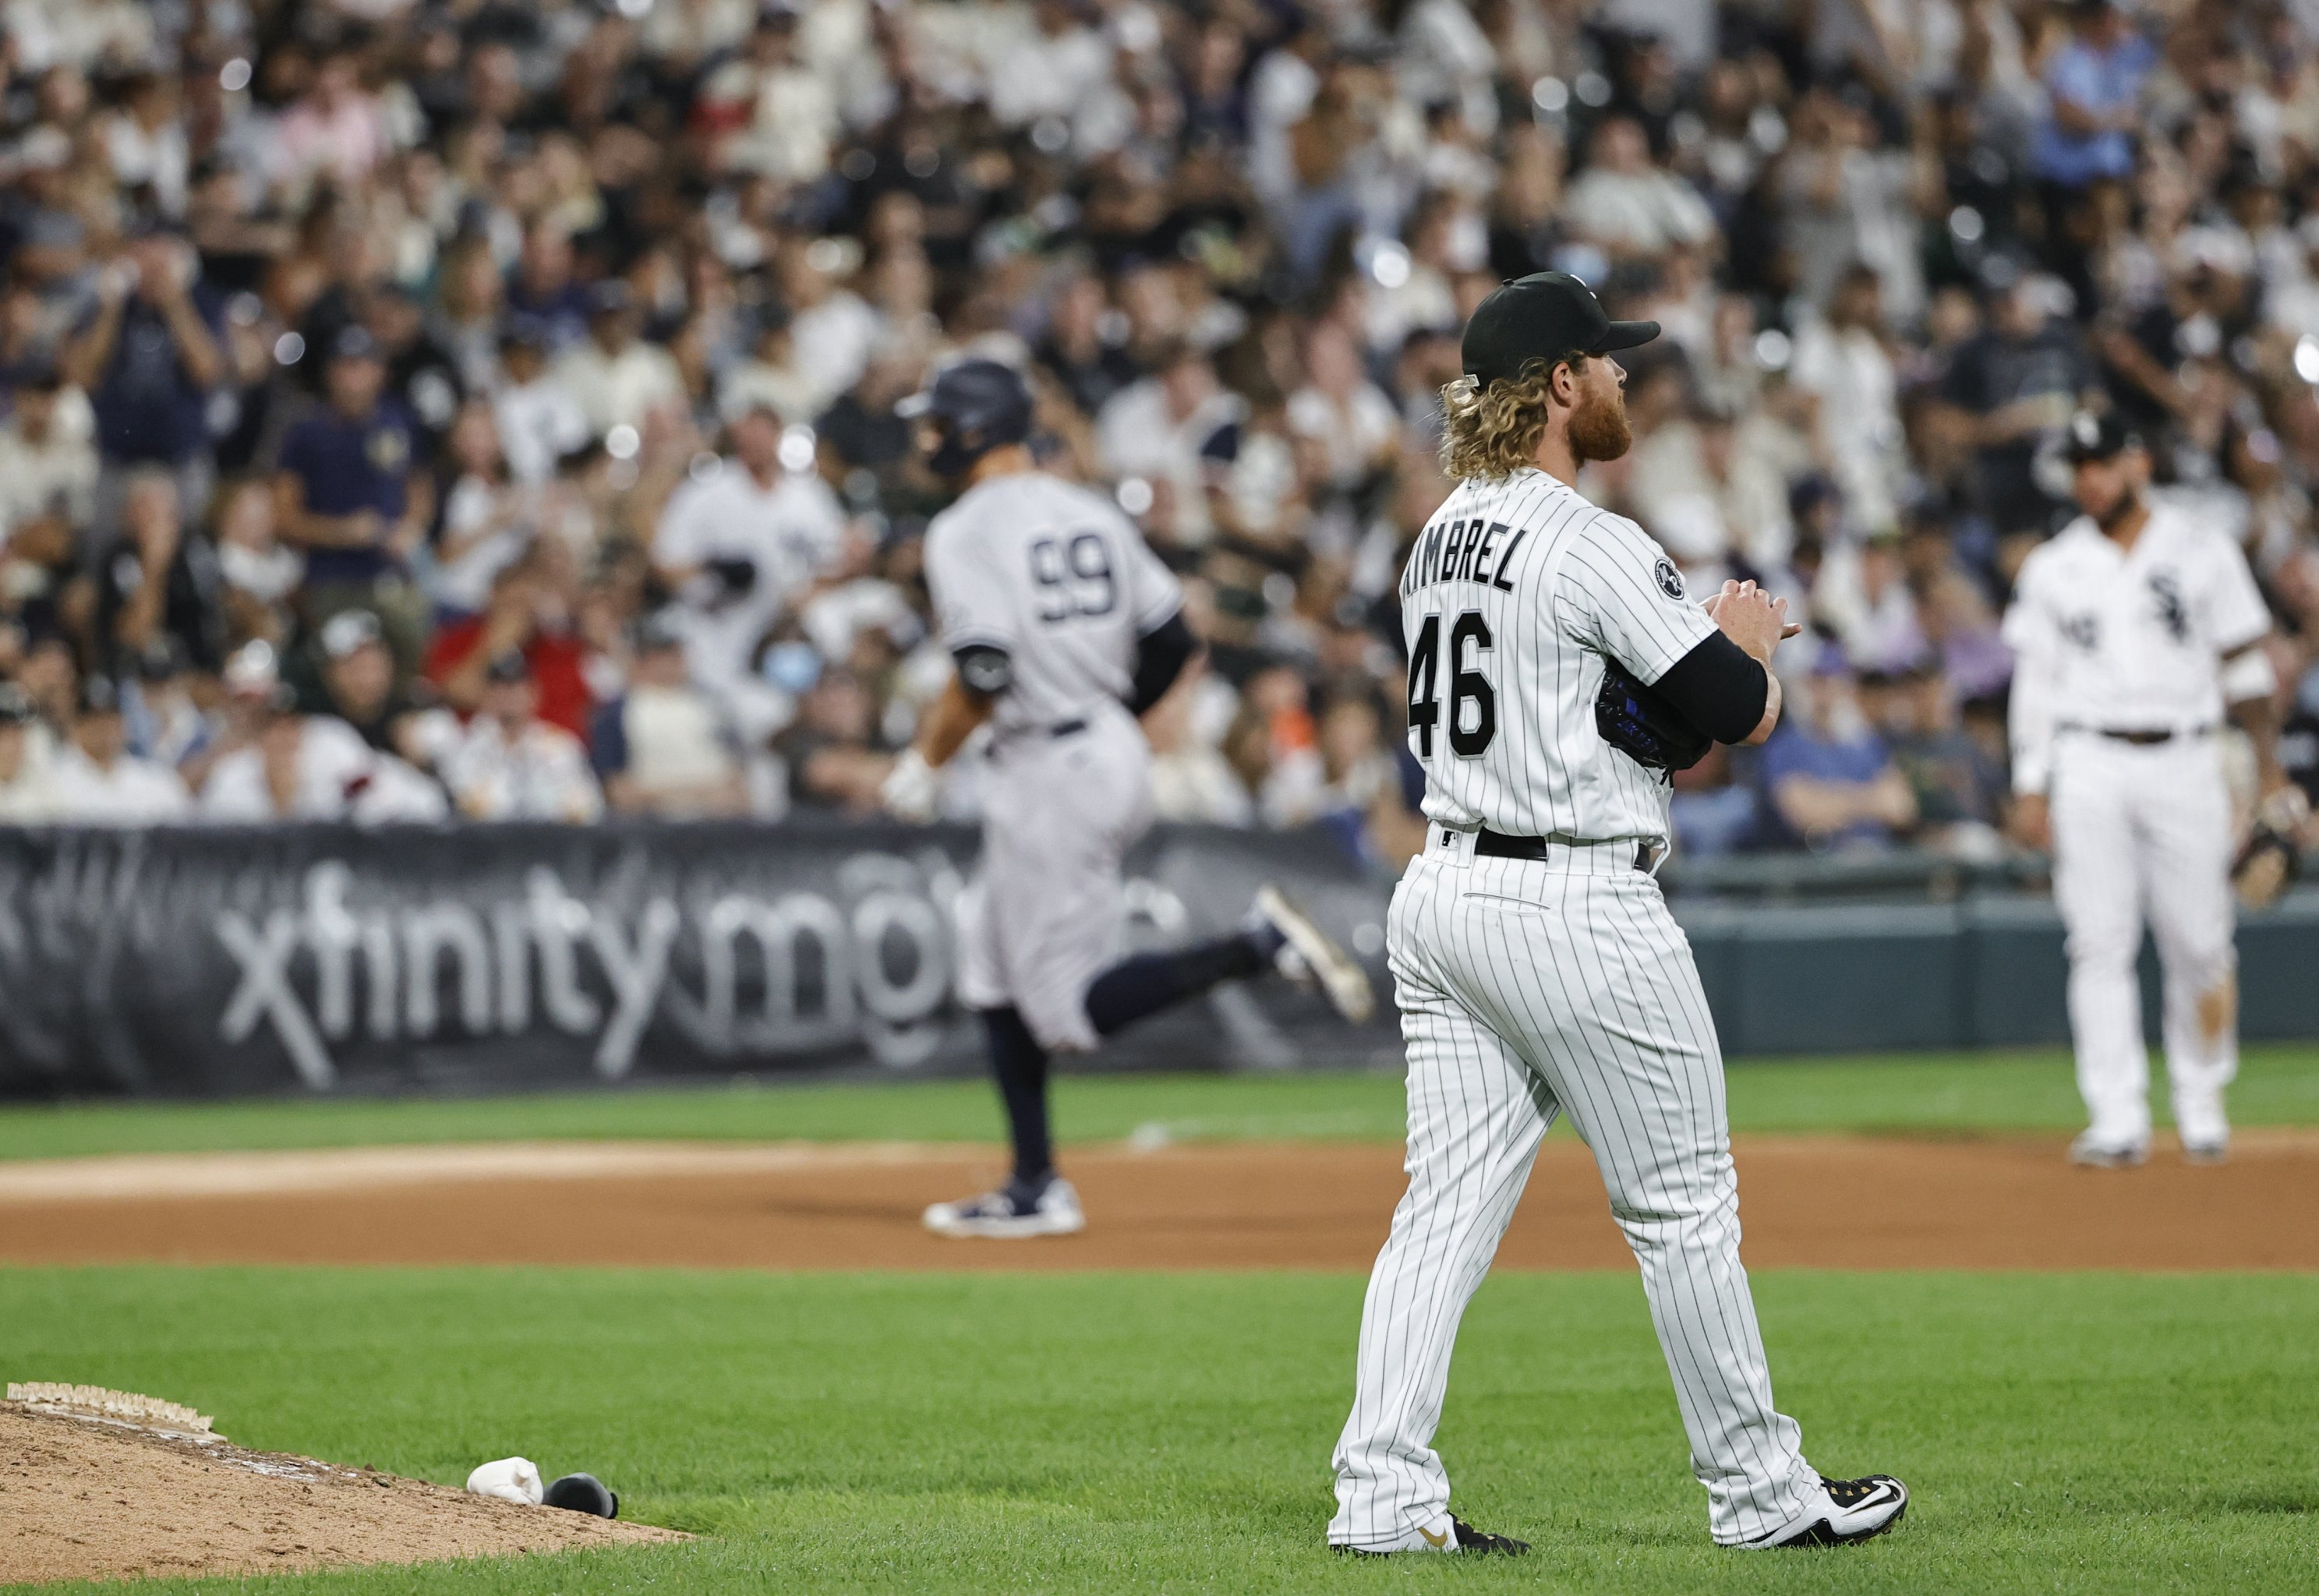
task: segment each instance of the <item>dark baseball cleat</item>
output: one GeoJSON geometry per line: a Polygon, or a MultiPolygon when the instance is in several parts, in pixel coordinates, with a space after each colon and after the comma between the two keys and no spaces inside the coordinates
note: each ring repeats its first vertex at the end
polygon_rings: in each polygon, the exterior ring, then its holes
{"type": "Polygon", "coordinates": [[[1514,1556],[1529,1555],[1531,1544],[1512,1537],[1480,1531],[1452,1515],[1448,1532],[1422,1528],[1416,1532],[1422,1544],[1397,1548],[1372,1549],[1331,1543],[1330,1549],[1336,1554],[1365,1557],[1386,1557],[1410,1553],[1454,1552],[1514,1556]]]}
{"type": "Polygon", "coordinates": [[[618,1519],[618,1496],[590,1474],[578,1473],[560,1477],[545,1488],[543,1501],[547,1507],[587,1513],[608,1519],[618,1519]]]}
{"type": "Polygon", "coordinates": [[[1277,934],[1283,945],[1277,960],[1283,973],[1291,978],[1318,986],[1343,1018],[1357,1023],[1367,1022],[1375,1013],[1375,997],[1369,978],[1359,963],[1317,924],[1307,913],[1276,885],[1266,884],[1258,890],[1251,917],[1277,934]]]}
{"type": "Polygon", "coordinates": [[[1826,1546],[1857,1543],[1887,1532],[1903,1519],[1908,1498],[1905,1484],[1890,1475],[1873,1474],[1853,1480],[1837,1481],[1822,1478],[1820,1488],[1800,1513],[1768,1534],[1737,1545],[1749,1549],[1795,1546],[1826,1546]]]}
{"type": "Polygon", "coordinates": [[[2107,1169],[2129,1168],[2142,1165],[2148,1159],[2149,1144],[2146,1140],[2122,1141],[2106,1141],[2089,1131],[2080,1135],[2071,1144],[2069,1155],[2072,1163],[2083,1168],[2107,1169]]]}
{"type": "Polygon", "coordinates": [[[934,1204],[925,1210],[923,1222],[929,1231],[947,1237],[1010,1240],[1074,1234],[1085,1229],[1085,1218],[1073,1186],[1059,1177],[1051,1178],[1034,1193],[1011,1186],[965,1201],[934,1204]]]}

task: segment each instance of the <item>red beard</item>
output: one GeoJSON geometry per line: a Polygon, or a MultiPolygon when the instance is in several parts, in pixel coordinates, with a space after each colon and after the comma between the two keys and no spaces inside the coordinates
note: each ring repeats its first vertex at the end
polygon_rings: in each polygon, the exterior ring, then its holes
{"type": "Polygon", "coordinates": [[[1622,456],[1631,446],[1632,433],[1621,394],[1615,393],[1606,400],[1590,401],[1573,412],[1567,429],[1568,440],[1577,464],[1613,461],[1622,456]]]}

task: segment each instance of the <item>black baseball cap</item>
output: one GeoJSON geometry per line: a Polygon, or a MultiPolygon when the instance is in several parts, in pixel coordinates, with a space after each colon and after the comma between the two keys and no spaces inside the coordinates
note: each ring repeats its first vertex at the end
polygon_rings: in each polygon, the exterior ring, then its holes
{"type": "Polygon", "coordinates": [[[2073,464],[2112,458],[2126,449],[2143,447],[2143,438],[2114,412],[2098,413],[2088,410],[2076,413],[2068,425],[2064,447],[2067,458],[2073,464]]]}
{"type": "Polygon", "coordinates": [[[1484,298],[1467,322],[1461,346],[1463,370],[1486,388],[1493,382],[1517,377],[1532,359],[1554,362],[1576,356],[1606,354],[1639,346],[1657,338],[1661,329],[1656,321],[1612,321],[1592,290],[1580,278],[1563,271],[1536,273],[1502,284],[1484,298]]]}

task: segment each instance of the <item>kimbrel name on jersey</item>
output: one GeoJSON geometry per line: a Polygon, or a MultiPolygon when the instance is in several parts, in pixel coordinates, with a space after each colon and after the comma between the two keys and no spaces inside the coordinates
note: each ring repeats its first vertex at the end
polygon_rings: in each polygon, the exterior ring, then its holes
{"type": "Polygon", "coordinates": [[[1531,530],[1475,517],[1429,524],[1414,546],[1399,587],[1404,600],[1422,587],[1439,582],[1465,582],[1482,583],[1503,591],[1513,591],[1514,583],[1503,573],[1511,567],[1513,553],[1531,530]]]}

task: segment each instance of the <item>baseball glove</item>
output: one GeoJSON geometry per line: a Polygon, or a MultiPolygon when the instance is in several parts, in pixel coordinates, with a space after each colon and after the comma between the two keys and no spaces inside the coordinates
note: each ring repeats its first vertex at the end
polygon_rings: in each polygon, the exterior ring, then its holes
{"type": "Polygon", "coordinates": [[[1606,660],[1603,681],[1596,700],[1596,724],[1602,739],[1647,767],[1671,772],[1690,768],[1704,757],[1712,745],[1710,737],[1692,725],[1674,706],[1614,661],[1606,660]]]}
{"type": "Polygon", "coordinates": [[[2233,862],[2231,873],[2232,885],[2241,903],[2249,909],[2264,909],[2278,900],[2300,872],[2300,834],[2310,815],[2310,804],[2300,788],[2287,785],[2259,804],[2250,833],[2233,862]]]}

